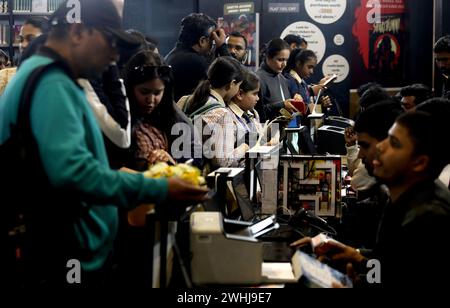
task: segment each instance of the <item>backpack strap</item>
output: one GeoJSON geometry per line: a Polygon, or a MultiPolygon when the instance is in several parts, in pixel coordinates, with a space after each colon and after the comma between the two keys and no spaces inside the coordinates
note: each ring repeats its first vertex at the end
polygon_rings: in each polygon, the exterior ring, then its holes
{"type": "MultiPolygon", "coordinates": [[[[186,114],[187,114],[188,102],[192,97],[192,95],[187,95],[184,98],[183,102],[182,100],[182,111],[186,114]]],[[[180,100],[181,102],[181,99],[180,100]]]]}
{"type": "Polygon", "coordinates": [[[203,106],[192,113],[188,116],[192,119],[197,116],[202,115],[212,110],[219,108],[223,108],[223,105],[219,103],[211,103],[213,104],[208,104],[203,106]]]}
{"type": "Polygon", "coordinates": [[[59,67],[66,71],[67,69],[65,65],[57,61],[41,66],[35,69],[29,76],[22,91],[22,93],[19,102],[18,115],[16,127],[22,132],[26,132],[31,135],[30,110],[31,110],[32,98],[34,94],[37,84],[40,80],[43,74],[52,68],[59,67]]]}

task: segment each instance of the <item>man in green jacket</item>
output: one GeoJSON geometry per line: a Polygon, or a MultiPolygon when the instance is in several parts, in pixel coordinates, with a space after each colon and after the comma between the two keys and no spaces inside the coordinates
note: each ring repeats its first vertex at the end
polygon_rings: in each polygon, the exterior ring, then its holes
{"type": "MultiPolygon", "coordinates": [[[[35,283],[66,283],[66,262],[72,259],[80,260],[83,272],[96,278],[98,273],[103,273],[112,249],[118,226],[118,207],[132,208],[141,203],[161,203],[165,201],[203,201],[207,190],[194,187],[178,179],[147,179],[141,174],[131,174],[110,170],[100,129],[82,89],[76,83],[76,78],[84,78],[101,73],[113,59],[117,57],[116,44],[130,43],[130,39],[121,29],[121,20],[111,0],[79,0],[79,7],[63,3],[51,18],[51,29],[45,46],[35,55],[23,63],[15,78],[8,86],[0,101],[0,144],[4,144],[11,134],[10,126],[17,121],[19,100],[30,73],[39,67],[58,60],[65,69],[58,67],[51,68],[41,76],[33,96],[30,114],[31,133],[36,144],[38,160],[49,190],[40,189],[35,193],[35,187],[19,187],[24,193],[36,194],[34,198],[35,214],[41,213],[40,221],[32,226],[30,232],[34,238],[34,251],[31,270],[35,283]],[[53,200],[51,212],[45,210],[41,197],[53,200]],[[57,218],[49,221],[47,214],[57,218]]],[[[24,180],[34,174],[22,174],[24,180]]],[[[37,188],[43,183],[34,183],[37,188]]]]}

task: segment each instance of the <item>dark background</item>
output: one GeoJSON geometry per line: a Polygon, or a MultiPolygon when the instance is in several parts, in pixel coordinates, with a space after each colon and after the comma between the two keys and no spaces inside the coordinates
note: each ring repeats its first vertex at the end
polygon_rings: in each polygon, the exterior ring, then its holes
{"type": "MultiPolygon", "coordinates": [[[[450,0],[436,0],[435,8],[432,0],[406,0],[407,7],[406,20],[405,56],[402,77],[395,86],[399,87],[413,83],[422,83],[432,86],[433,82],[433,56],[432,49],[434,38],[433,31],[436,27],[436,37],[450,33],[450,0]],[[436,23],[434,26],[433,17],[434,10],[436,14],[436,23]]],[[[161,54],[166,55],[176,43],[181,19],[190,13],[200,11],[208,14],[215,18],[223,15],[223,5],[227,3],[248,2],[252,1],[239,0],[233,1],[223,0],[125,0],[124,24],[126,28],[134,28],[156,38],[160,41],[159,48],[161,54]]],[[[357,81],[351,82],[352,68],[358,65],[357,60],[351,58],[351,51],[356,47],[350,32],[354,19],[355,0],[348,0],[346,13],[339,21],[331,25],[324,25],[315,23],[323,32],[327,41],[327,48],[324,59],[330,54],[336,53],[344,55],[350,63],[350,76],[343,82],[332,89],[345,111],[348,111],[348,89],[358,87],[357,81]],[[341,51],[337,49],[332,40],[335,33],[343,33],[346,39],[341,51]]],[[[255,0],[255,10],[260,13],[260,44],[280,35],[286,26],[295,21],[312,21],[304,10],[303,0],[255,0]],[[300,14],[270,14],[266,12],[268,2],[275,3],[300,3],[300,14]]],[[[440,77],[436,72],[435,78],[436,88],[440,89],[439,83],[440,77]]],[[[321,74],[321,67],[319,64],[316,74],[321,74]]]]}

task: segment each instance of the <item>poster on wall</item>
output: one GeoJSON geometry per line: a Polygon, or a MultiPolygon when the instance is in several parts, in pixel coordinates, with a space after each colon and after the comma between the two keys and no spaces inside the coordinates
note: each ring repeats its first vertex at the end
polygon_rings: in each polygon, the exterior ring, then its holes
{"type": "Polygon", "coordinates": [[[341,199],[340,186],[341,181],[340,177],[341,167],[341,159],[331,156],[327,159],[295,160],[282,160],[283,173],[279,176],[278,195],[278,205],[284,210],[290,210],[297,211],[300,207],[308,211],[313,212],[318,216],[335,216],[341,199]]]}
{"type": "Polygon", "coordinates": [[[318,23],[323,24],[331,24],[336,22],[344,15],[346,8],[347,4],[347,0],[305,0],[305,8],[307,12],[311,19],[318,23]]]}
{"type": "Polygon", "coordinates": [[[250,45],[251,55],[247,64],[255,67],[260,64],[258,60],[259,48],[274,38],[283,37],[289,33],[302,35],[308,42],[308,48],[316,52],[319,62],[313,74],[306,82],[310,83],[317,83],[322,79],[324,74],[334,73],[338,74],[339,78],[332,87],[327,90],[327,95],[331,95],[333,102],[333,108],[330,113],[347,117],[349,114],[349,92],[351,84],[351,77],[352,71],[348,65],[351,61],[353,43],[351,31],[354,11],[353,6],[355,0],[259,0],[250,1],[242,0],[199,0],[199,11],[207,14],[219,22],[220,26],[224,27],[227,33],[231,32],[236,20],[238,25],[242,22],[238,19],[249,20],[250,24],[249,36],[255,36],[250,45]],[[248,4],[254,4],[253,12],[248,4]],[[256,30],[253,32],[252,20],[256,30]]]}
{"type": "Polygon", "coordinates": [[[405,30],[406,0],[360,0],[359,4],[355,9],[355,19],[352,31],[354,37],[357,45],[355,49],[356,53],[354,57],[356,65],[363,66],[356,69],[353,78],[355,86],[364,81],[376,81],[380,83],[384,86],[397,86],[403,78],[403,70],[405,54],[405,30]]]}
{"type": "Polygon", "coordinates": [[[243,2],[239,3],[230,3],[224,4],[223,16],[217,18],[217,22],[219,27],[224,29],[227,35],[233,32],[240,32],[246,39],[248,44],[247,49],[247,56],[244,64],[255,69],[258,65],[259,43],[258,34],[259,14],[255,12],[255,6],[253,2],[243,2]]]}
{"type": "Polygon", "coordinates": [[[318,59],[318,63],[320,63],[325,54],[326,46],[326,42],[325,37],[322,31],[317,26],[313,24],[308,22],[300,21],[301,22],[296,22],[289,25],[284,29],[280,36],[282,38],[290,34],[294,34],[295,35],[300,36],[305,39],[308,43],[308,48],[316,53],[318,59]]]}
{"type": "Polygon", "coordinates": [[[318,83],[324,76],[338,74],[338,79],[328,89],[324,95],[330,96],[333,106],[329,114],[348,117],[349,111],[349,92],[351,83],[350,70],[351,49],[352,45],[351,32],[353,11],[352,6],[353,2],[346,0],[306,0],[284,1],[267,0],[263,2],[263,11],[261,17],[261,42],[266,42],[275,37],[283,38],[289,34],[299,35],[308,42],[308,48],[316,53],[318,62],[313,75],[305,81],[311,84],[318,83]]]}

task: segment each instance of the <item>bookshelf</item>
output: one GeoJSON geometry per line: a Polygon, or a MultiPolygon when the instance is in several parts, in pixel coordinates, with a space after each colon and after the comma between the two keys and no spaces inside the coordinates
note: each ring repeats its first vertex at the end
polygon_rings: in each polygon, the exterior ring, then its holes
{"type": "Polygon", "coordinates": [[[0,48],[7,52],[13,61],[15,53],[18,52],[19,43],[18,38],[21,27],[28,18],[35,16],[43,16],[50,17],[52,14],[64,0],[0,0],[0,48]]]}

